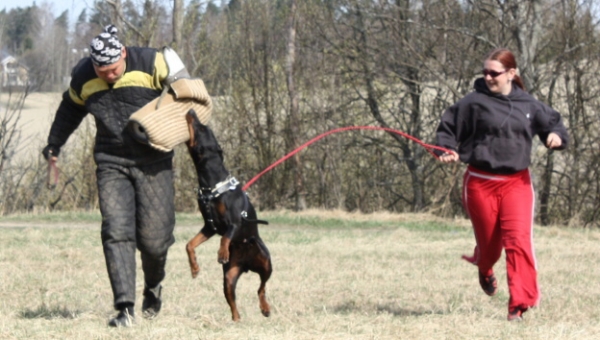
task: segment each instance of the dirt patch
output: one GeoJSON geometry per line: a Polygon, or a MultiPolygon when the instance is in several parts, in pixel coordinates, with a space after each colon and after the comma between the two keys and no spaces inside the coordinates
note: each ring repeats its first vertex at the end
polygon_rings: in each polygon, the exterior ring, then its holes
{"type": "MultiPolygon", "coordinates": [[[[61,99],[63,93],[31,93],[26,97],[17,127],[20,132],[20,137],[14,160],[19,160],[26,157],[37,156],[45,144],[49,130],[51,124],[61,99]]],[[[8,93],[0,93],[0,113],[6,114],[6,106],[8,102],[14,103],[19,100],[19,95],[14,94],[9,97],[8,93]]]]}

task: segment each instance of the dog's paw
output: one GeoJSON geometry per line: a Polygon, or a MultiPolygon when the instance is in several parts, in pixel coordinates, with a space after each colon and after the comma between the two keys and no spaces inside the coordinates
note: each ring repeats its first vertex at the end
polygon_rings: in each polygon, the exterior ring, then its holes
{"type": "Polygon", "coordinates": [[[198,275],[200,271],[200,269],[198,268],[193,269],[191,270],[191,274],[192,278],[196,278],[198,275]]]}
{"type": "Polygon", "coordinates": [[[229,262],[229,252],[226,248],[225,250],[221,249],[218,252],[218,262],[221,264],[225,264],[229,262]]]}
{"type": "Polygon", "coordinates": [[[269,305],[264,297],[263,295],[263,297],[259,297],[260,305],[260,309],[263,316],[268,317],[270,316],[270,305],[269,305]]]}

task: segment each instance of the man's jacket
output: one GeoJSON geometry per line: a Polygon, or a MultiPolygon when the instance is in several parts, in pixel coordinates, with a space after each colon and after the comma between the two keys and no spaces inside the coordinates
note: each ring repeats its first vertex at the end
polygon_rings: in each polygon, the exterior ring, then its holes
{"type": "Polygon", "coordinates": [[[111,162],[123,165],[137,165],[153,163],[173,156],[173,152],[162,152],[134,140],[127,127],[129,117],[136,111],[152,100],[160,96],[163,87],[162,82],[168,75],[168,69],[162,54],[155,49],[149,48],[127,47],[126,64],[126,70],[122,77],[114,84],[109,84],[97,77],[90,58],[84,58],[75,66],[72,72],[70,87],[63,95],[63,99],[58,109],[48,137],[48,144],[59,148],[63,146],[69,137],[89,112],[94,116],[97,130],[95,139],[94,156],[96,163],[111,162]]]}

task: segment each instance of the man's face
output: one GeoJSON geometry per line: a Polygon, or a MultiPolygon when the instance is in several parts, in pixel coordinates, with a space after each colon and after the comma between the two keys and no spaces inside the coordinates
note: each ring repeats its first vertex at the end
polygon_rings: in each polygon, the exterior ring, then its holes
{"type": "Polygon", "coordinates": [[[110,84],[114,84],[121,78],[125,71],[126,64],[125,60],[126,56],[126,51],[124,47],[121,53],[121,57],[118,61],[114,63],[109,65],[101,66],[94,65],[94,69],[97,76],[105,81],[110,84]]]}

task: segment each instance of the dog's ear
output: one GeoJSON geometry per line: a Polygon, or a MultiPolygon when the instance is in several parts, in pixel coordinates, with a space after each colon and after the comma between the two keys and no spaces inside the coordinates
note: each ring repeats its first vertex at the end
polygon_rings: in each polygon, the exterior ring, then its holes
{"type": "Polygon", "coordinates": [[[193,124],[194,124],[195,116],[195,112],[192,111],[194,110],[190,110],[186,115],[186,120],[190,137],[188,142],[187,143],[189,147],[194,147],[195,145],[195,136],[193,124]]]}

